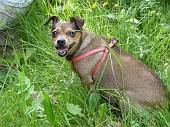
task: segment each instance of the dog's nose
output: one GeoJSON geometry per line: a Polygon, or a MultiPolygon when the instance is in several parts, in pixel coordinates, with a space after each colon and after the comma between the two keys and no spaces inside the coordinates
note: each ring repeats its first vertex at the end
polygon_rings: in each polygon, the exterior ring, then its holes
{"type": "Polygon", "coordinates": [[[63,47],[65,44],[65,40],[61,39],[63,40],[58,40],[57,43],[58,47],[63,47]]]}

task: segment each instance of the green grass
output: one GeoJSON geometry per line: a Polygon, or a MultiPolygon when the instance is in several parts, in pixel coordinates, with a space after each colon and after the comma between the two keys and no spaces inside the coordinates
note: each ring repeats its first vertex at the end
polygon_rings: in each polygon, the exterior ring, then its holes
{"type": "MultiPolygon", "coordinates": [[[[119,45],[120,47],[145,63],[157,73],[163,81],[170,92],[170,68],[169,64],[170,52],[170,6],[166,6],[158,1],[152,0],[143,0],[140,2],[132,1],[128,5],[122,3],[116,2],[116,4],[98,1],[94,2],[93,0],[70,0],[64,3],[64,10],[61,14],[56,12],[56,6],[51,6],[48,0],[40,0],[33,3],[30,7],[28,12],[24,17],[20,17],[14,22],[12,27],[20,37],[21,46],[18,50],[14,45],[14,52],[11,59],[1,58],[1,62],[8,64],[9,68],[8,70],[0,70],[0,127],[35,127],[46,127],[51,126],[62,127],[100,127],[112,124],[116,121],[120,121],[124,127],[130,126],[133,127],[170,127],[170,114],[167,110],[159,111],[145,111],[138,113],[130,112],[121,116],[116,116],[112,109],[115,108],[103,100],[97,95],[91,95],[89,98],[89,92],[83,85],[77,75],[72,72],[68,62],[64,59],[59,57],[51,43],[50,28],[50,24],[48,27],[42,26],[51,15],[57,15],[63,20],[68,20],[70,16],[77,15],[85,19],[85,24],[84,28],[96,33],[103,35],[109,38],[115,37],[119,38],[119,45]],[[36,93],[38,93],[37,97],[32,98],[32,94],[36,93]],[[16,64],[16,68],[12,68],[12,64],[16,64]],[[91,102],[91,99],[95,99],[97,102],[91,102]]],[[[13,45],[9,38],[9,43],[13,45]]]]}

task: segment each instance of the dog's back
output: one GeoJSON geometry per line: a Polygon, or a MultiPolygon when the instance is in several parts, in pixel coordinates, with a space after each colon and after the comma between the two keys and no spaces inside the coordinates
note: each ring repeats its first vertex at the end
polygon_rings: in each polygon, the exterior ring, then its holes
{"type": "MultiPolygon", "coordinates": [[[[108,89],[117,89],[121,92],[124,97],[125,101],[129,101],[133,103],[137,107],[149,106],[153,107],[158,106],[162,106],[167,98],[166,99],[167,96],[165,88],[162,82],[156,74],[147,66],[139,60],[138,60],[134,58],[130,55],[121,50],[119,47],[115,46],[110,52],[111,52],[111,54],[108,58],[107,64],[100,83],[103,88],[108,89]]],[[[99,71],[102,71],[102,67],[101,70],[99,71]]],[[[101,74],[101,72],[98,73],[101,74]]]]}

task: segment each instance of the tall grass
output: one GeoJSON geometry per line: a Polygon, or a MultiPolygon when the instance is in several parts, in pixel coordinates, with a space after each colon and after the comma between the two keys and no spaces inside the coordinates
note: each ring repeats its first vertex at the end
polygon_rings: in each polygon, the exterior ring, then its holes
{"type": "Polygon", "coordinates": [[[124,127],[129,126],[133,127],[146,126],[150,127],[155,126],[166,127],[170,126],[170,114],[167,110],[161,111],[145,111],[138,113],[131,112],[118,116],[112,111],[114,107],[108,104],[97,95],[90,95],[89,91],[85,88],[78,77],[71,70],[68,62],[58,56],[54,48],[51,43],[50,30],[50,25],[47,27],[42,26],[51,15],[57,15],[63,20],[68,20],[70,16],[77,15],[85,19],[85,24],[84,28],[109,38],[116,37],[120,40],[119,45],[120,47],[145,63],[157,73],[161,78],[170,91],[170,88],[168,74],[168,69],[170,54],[170,21],[169,19],[170,15],[169,6],[163,5],[157,1],[153,0],[148,0],[136,1],[123,5],[119,1],[114,4],[108,0],[109,2],[88,0],[70,0],[64,2],[63,10],[62,14],[56,11],[57,4],[53,6],[50,4],[48,0],[39,0],[41,1],[36,1],[29,7],[28,12],[25,16],[19,18],[14,22],[13,26],[20,38],[21,45],[19,50],[14,47],[13,57],[10,61],[2,60],[9,65],[9,70],[0,70],[0,106],[0,126],[5,127],[22,126],[26,126],[30,127],[35,126],[39,127],[42,126],[46,127],[51,126],[76,127],[96,127],[114,125],[115,121],[120,121],[124,127]],[[12,64],[16,64],[16,68],[12,68],[12,64]],[[91,99],[96,100],[96,102],[92,102],[91,99]]]}

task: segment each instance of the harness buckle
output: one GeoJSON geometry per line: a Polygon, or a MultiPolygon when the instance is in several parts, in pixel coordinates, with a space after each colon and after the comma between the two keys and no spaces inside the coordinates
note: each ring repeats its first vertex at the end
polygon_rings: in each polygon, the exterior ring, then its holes
{"type": "Polygon", "coordinates": [[[111,48],[119,42],[120,41],[116,38],[113,38],[109,44],[110,49],[111,48]]]}

